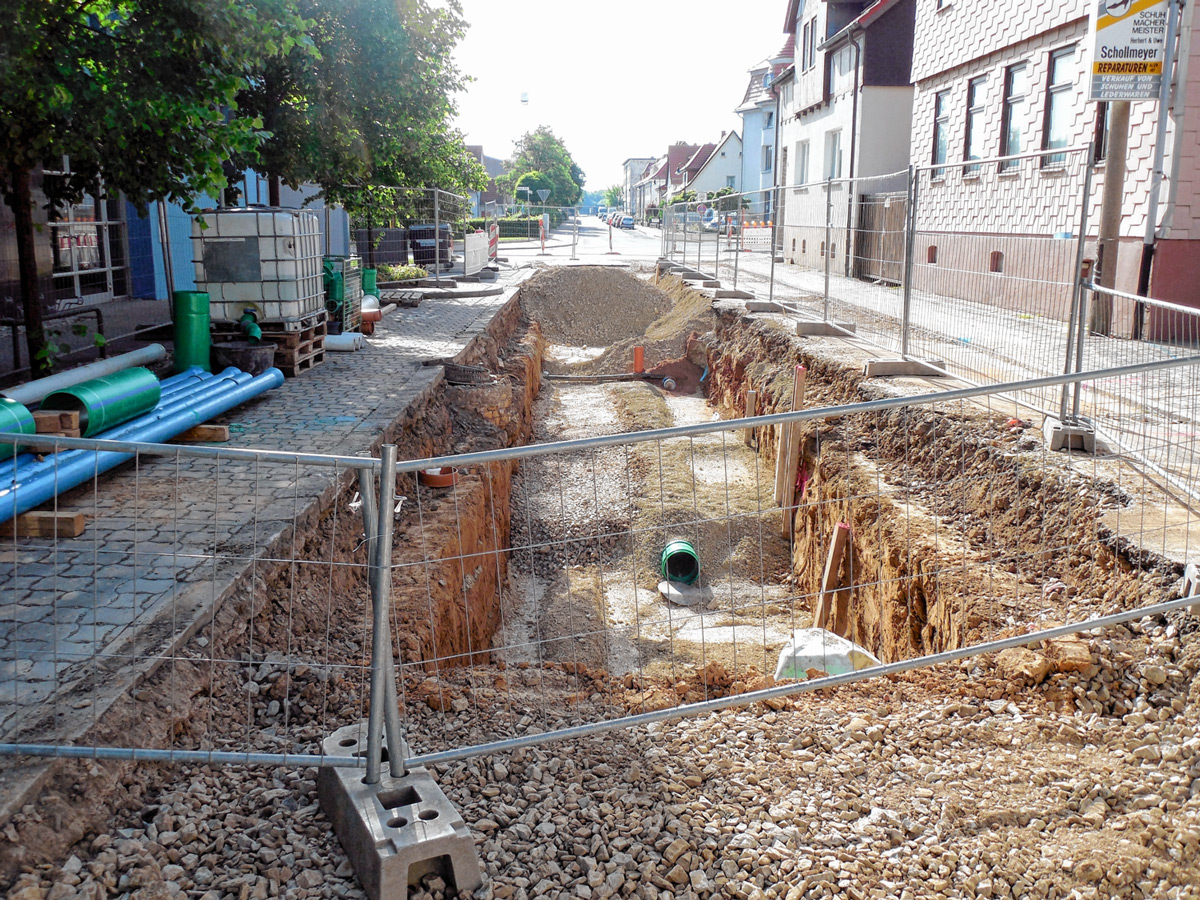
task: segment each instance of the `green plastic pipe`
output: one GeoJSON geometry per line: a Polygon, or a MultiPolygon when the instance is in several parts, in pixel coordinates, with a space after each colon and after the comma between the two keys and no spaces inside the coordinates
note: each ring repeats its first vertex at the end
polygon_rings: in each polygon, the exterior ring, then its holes
{"type": "Polygon", "coordinates": [[[363,268],[361,279],[362,289],[364,294],[377,295],[377,270],[374,268],[363,268]]]}
{"type": "Polygon", "coordinates": [[[209,296],[208,292],[186,291],[176,291],[173,296],[174,348],[174,373],[180,373],[193,366],[199,366],[205,371],[210,371],[210,325],[209,296]]]}
{"type": "Polygon", "coordinates": [[[262,340],[262,332],[261,328],[258,324],[255,312],[250,309],[246,309],[239,321],[239,325],[243,332],[252,340],[257,342],[262,340]]]}
{"type": "MultiPolygon", "coordinates": [[[[7,398],[0,398],[0,432],[28,434],[34,434],[36,430],[34,418],[28,409],[23,403],[7,398]]],[[[5,444],[0,444],[0,459],[6,459],[12,456],[18,449],[17,445],[5,444]]]]}
{"type": "Polygon", "coordinates": [[[48,395],[42,402],[41,409],[79,411],[81,436],[88,437],[138,417],[155,408],[161,398],[161,384],[151,371],[144,368],[134,368],[92,380],[48,395]]]}
{"type": "Polygon", "coordinates": [[[685,540],[674,540],[665,546],[661,555],[661,571],[664,578],[669,581],[680,582],[686,584],[693,584],[700,575],[700,565],[698,556],[692,544],[685,540]]]}

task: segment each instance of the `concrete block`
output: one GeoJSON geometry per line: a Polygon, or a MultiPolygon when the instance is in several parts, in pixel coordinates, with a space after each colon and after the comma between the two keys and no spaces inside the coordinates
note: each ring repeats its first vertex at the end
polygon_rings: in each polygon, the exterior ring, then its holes
{"type": "Polygon", "coordinates": [[[702,287],[709,288],[720,288],[722,283],[718,280],[704,280],[702,283],[702,287]]]}
{"type": "Polygon", "coordinates": [[[717,289],[714,293],[716,299],[753,299],[754,295],[750,292],[734,289],[717,289]]]}
{"type": "Polygon", "coordinates": [[[785,307],[780,303],[772,301],[750,300],[746,304],[746,310],[751,313],[760,312],[786,312],[785,307]]]}
{"type": "MultiPolygon", "coordinates": [[[[406,900],[409,887],[429,873],[438,873],[459,892],[470,892],[482,886],[481,870],[473,839],[461,817],[425,768],[412,767],[404,777],[394,778],[386,773],[386,764],[379,784],[364,785],[365,769],[324,767],[319,770],[317,782],[319,800],[369,897],[373,900],[406,900]]],[[[341,728],[323,741],[325,754],[342,756],[366,753],[366,722],[341,728]]]]}
{"type": "MultiPolygon", "coordinates": [[[[1200,595],[1200,565],[1194,563],[1186,566],[1185,571],[1182,597],[1200,595]]],[[[1193,616],[1200,617],[1200,602],[1188,607],[1189,614],[1193,616]]]]}
{"type": "Polygon", "coordinates": [[[1066,450],[1082,450],[1090,454],[1095,454],[1096,450],[1095,430],[1090,424],[1081,420],[1074,423],[1065,423],[1048,415],[1043,424],[1043,435],[1049,450],[1053,451],[1066,450]]]}
{"type": "Polygon", "coordinates": [[[944,374],[944,362],[939,359],[916,360],[912,359],[880,359],[866,362],[864,366],[864,377],[924,376],[940,376],[944,374]]]}
{"type": "Polygon", "coordinates": [[[799,336],[826,336],[843,337],[847,332],[855,334],[857,327],[855,323],[846,322],[801,321],[795,324],[795,333],[799,336]]]}

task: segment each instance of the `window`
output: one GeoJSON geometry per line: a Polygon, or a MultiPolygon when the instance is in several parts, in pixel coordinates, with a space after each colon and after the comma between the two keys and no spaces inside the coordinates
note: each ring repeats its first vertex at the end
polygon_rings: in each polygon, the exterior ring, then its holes
{"type": "Polygon", "coordinates": [[[825,142],[825,152],[824,173],[825,179],[840,178],[842,174],[841,129],[827,132],[825,142]]]}
{"type": "Polygon", "coordinates": [[[990,252],[989,263],[989,271],[992,273],[1003,273],[1004,263],[1004,256],[1003,252],[998,250],[990,252]]]}
{"type": "MultiPolygon", "coordinates": [[[[1049,59],[1043,129],[1042,150],[1066,148],[1068,144],[1068,110],[1074,78],[1072,61],[1075,54],[1075,47],[1071,46],[1051,52],[1049,59]]],[[[1065,164],[1066,158],[1065,152],[1043,156],[1042,166],[1055,166],[1065,164]]]]}
{"type": "MultiPolygon", "coordinates": [[[[1005,72],[1004,96],[1002,110],[1002,122],[1000,156],[1018,155],[1025,149],[1023,113],[1028,92],[1028,63],[1021,63],[1008,67],[1005,72]]],[[[1011,160],[1001,164],[1001,171],[1018,169],[1019,161],[1011,160]]]]}
{"type": "MultiPolygon", "coordinates": [[[[932,161],[935,165],[945,163],[948,157],[949,109],[949,89],[935,93],[934,100],[934,117],[932,161]]],[[[935,168],[931,173],[933,177],[942,177],[945,172],[944,168],[935,168]]]]}
{"type": "Polygon", "coordinates": [[[793,101],[793,91],[794,83],[790,80],[781,88],[781,103],[784,109],[786,109],[790,107],[793,101]]]}
{"type": "Polygon", "coordinates": [[[765,128],[772,128],[774,124],[774,115],[773,111],[769,111],[766,113],[765,128]]]}
{"type": "MultiPolygon", "coordinates": [[[[51,219],[38,239],[49,241],[52,266],[52,280],[50,296],[56,301],[88,297],[93,301],[110,299],[128,294],[128,270],[126,266],[124,204],[117,193],[98,190],[85,193],[78,203],[67,205],[51,219]]],[[[62,178],[69,174],[69,161],[65,161],[62,171],[47,171],[44,176],[47,181],[62,178]]]]}
{"type": "MultiPolygon", "coordinates": [[[[964,140],[964,159],[970,161],[984,158],[984,146],[983,115],[984,111],[983,98],[987,76],[979,76],[968,81],[967,92],[967,113],[964,140]]],[[[977,165],[964,167],[964,174],[977,174],[981,168],[977,165]]]]}
{"type": "Polygon", "coordinates": [[[807,71],[816,65],[817,31],[817,23],[815,15],[802,27],[801,44],[801,71],[807,71]]]}
{"type": "Polygon", "coordinates": [[[809,142],[806,140],[797,142],[796,147],[795,178],[796,185],[802,185],[808,183],[809,151],[809,142]]]}
{"type": "Polygon", "coordinates": [[[788,171],[788,149],[787,146],[780,148],[780,165],[779,174],[785,178],[788,171]]]}
{"type": "Polygon", "coordinates": [[[927,264],[932,265],[937,265],[937,245],[927,245],[927,264]]]}
{"type": "Polygon", "coordinates": [[[736,187],[736,176],[732,175],[728,175],[726,178],[726,187],[732,189],[736,187]]]}
{"type": "Polygon", "coordinates": [[[764,145],[762,149],[762,170],[764,173],[772,171],[773,165],[773,145],[764,145]]]}

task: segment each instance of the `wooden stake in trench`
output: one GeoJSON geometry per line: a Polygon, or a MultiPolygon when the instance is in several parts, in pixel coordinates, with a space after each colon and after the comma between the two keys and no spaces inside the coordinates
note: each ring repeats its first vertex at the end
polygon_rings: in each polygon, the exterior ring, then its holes
{"type": "Polygon", "coordinates": [[[820,593],[813,617],[814,627],[833,631],[844,638],[849,630],[849,601],[839,602],[835,611],[834,606],[837,592],[841,585],[841,573],[851,531],[848,523],[841,522],[836,525],[831,538],[827,559],[822,578],[820,593]],[[831,614],[833,619],[832,626],[830,622],[831,614]]]}
{"type": "MultiPolygon", "coordinates": [[[[756,390],[748,390],[746,395],[745,410],[745,417],[753,417],[758,415],[758,395],[756,390]]],[[[745,445],[753,447],[755,443],[755,429],[752,427],[744,429],[743,438],[745,445]]]]}
{"type": "MultiPolygon", "coordinates": [[[[780,438],[778,448],[775,487],[775,501],[783,510],[781,529],[782,536],[790,540],[792,536],[794,509],[795,484],[800,452],[800,422],[789,422],[780,426],[780,438]]],[[[797,364],[795,371],[791,411],[797,411],[803,408],[806,377],[806,367],[797,364]]]]}

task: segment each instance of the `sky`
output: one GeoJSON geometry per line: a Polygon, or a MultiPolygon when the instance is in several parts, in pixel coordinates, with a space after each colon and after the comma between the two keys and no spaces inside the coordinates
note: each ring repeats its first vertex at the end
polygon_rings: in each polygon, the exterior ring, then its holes
{"type": "Polygon", "coordinates": [[[782,30],[788,0],[590,0],[462,0],[464,16],[471,27],[454,55],[461,70],[476,79],[458,99],[457,125],[471,144],[482,144],[487,155],[507,159],[517,138],[543,124],[551,127],[586,174],[586,190],[601,190],[622,180],[622,163],[629,157],[659,157],[677,140],[699,144],[719,140],[721,130],[740,130],[740,118],[733,112],[743,98],[751,66],[775,54],[787,39],[782,30]]]}

